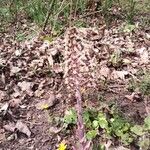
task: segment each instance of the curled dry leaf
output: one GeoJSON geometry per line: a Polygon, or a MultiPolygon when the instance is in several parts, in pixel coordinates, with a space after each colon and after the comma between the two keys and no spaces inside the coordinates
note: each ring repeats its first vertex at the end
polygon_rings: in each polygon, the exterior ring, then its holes
{"type": "Polygon", "coordinates": [[[148,51],[145,47],[141,47],[143,48],[137,49],[137,51],[140,55],[140,64],[148,64],[149,62],[149,58],[148,54],[149,56],[148,51]]]}
{"type": "Polygon", "coordinates": [[[15,131],[15,124],[11,123],[8,124],[3,126],[4,129],[8,131],[13,132],[15,131]]]}
{"type": "Polygon", "coordinates": [[[5,139],[5,136],[4,129],[0,129],[0,144],[1,142],[1,141],[5,139]]]}
{"type": "Polygon", "coordinates": [[[52,93],[50,93],[48,98],[45,100],[46,99],[40,100],[42,101],[36,104],[36,108],[39,109],[43,110],[44,109],[48,109],[56,104],[57,102],[56,96],[52,93]]]}
{"type": "Polygon", "coordinates": [[[37,89],[34,93],[35,96],[37,97],[41,97],[44,92],[44,90],[37,89]]]}
{"type": "Polygon", "coordinates": [[[125,76],[129,74],[128,71],[123,71],[125,70],[121,71],[118,71],[114,70],[111,75],[111,78],[114,79],[119,79],[119,78],[123,80],[125,79],[125,76]]]}
{"type": "Polygon", "coordinates": [[[53,66],[53,70],[57,73],[63,72],[63,69],[61,65],[59,64],[54,64],[53,66]]]}
{"type": "Polygon", "coordinates": [[[21,56],[22,52],[22,50],[21,49],[17,49],[15,52],[16,57],[17,56],[21,56]]]}
{"type": "Polygon", "coordinates": [[[13,132],[17,131],[16,130],[28,136],[29,138],[31,136],[31,132],[27,126],[27,125],[21,122],[22,121],[17,121],[17,123],[16,124],[10,123],[8,125],[4,125],[3,128],[8,131],[13,132]]]}
{"type": "Polygon", "coordinates": [[[125,95],[125,99],[126,98],[131,101],[134,102],[135,101],[139,101],[143,100],[142,95],[140,92],[134,92],[130,95],[125,95]]]}
{"type": "Polygon", "coordinates": [[[102,67],[100,70],[100,76],[107,78],[110,74],[110,69],[107,67],[102,67]]]}
{"type": "Polygon", "coordinates": [[[122,146],[119,146],[114,148],[109,148],[109,150],[131,150],[122,146]]]}
{"type": "Polygon", "coordinates": [[[18,85],[21,89],[23,91],[29,91],[31,87],[31,82],[22,81],[24,82],[19,82],[18,85]]]}
{"type": "Polygon", "coordinates": [[[4,99],[5,95],[4,91],[1,91],[0,89],[0,101],[4,99]]]}
{"type": "Polygon", "coordinates": [[[2,106],[0,109],[0,115],[1,113],[4,117],[7,113],[9,108],[9,104],[7,103],[6,103],[3,105],[2,106]]]}
{"type": "Polygon", "coordinates": [[[32,85],[32,83],[30,82],[22,81],[24,82],[19,82],[18,85],[24,93],[25,90],[27,93],[28,94],[31,96],[32,96],[33,92],[31,89],[32,85]]]}
{"type": "Polygon", "coordinates": [[[47,58],[48,62],[51,67],[53,67],[54,62],[52,56],[53,55],[49,55],[47,58]]]}
{"type": "Polygon", "coordinates": [[[51,126],[49,130],[50,132],[51,133],[56,134],[60,132],[62,129],[63,128],[52,127],[51,126]]]}
{"type": "Polygon", "coordinates": [[[11,96],[14,98],[16,98],[20,96],[22,94],[18,91],[20,90],[16,87],[14,87],[13,91],[14,89],[14,92],[11,96]]]}
{"type": "Polygon", "coordinates": [[[15,100],[15,98],[9,101],[9,103],[10,107],[14,107],[12,108],[17,107],[20,105],[21,101],[21,100],[16,98],[15,100]]]}
{"type": "Polygon", "coordinates": [[[31,136],[31,132],[27,126],[27,125],[21,122],[22,121],[17,121],[16,125],[15,126],[15,131],[16,129],[20,132],[23,133],[29,137],[31,136]]]}
{"type": "Polygon", "coordinates": [[[11,67],[10,76],[11,76],[17,73],[21,70],[21,68],[13,66],[11,67]]]}

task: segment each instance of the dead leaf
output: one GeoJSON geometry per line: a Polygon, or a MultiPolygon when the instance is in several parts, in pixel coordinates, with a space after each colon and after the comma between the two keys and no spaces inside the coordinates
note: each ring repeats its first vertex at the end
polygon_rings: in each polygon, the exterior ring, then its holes
{"type": "Polygon", "coordinates": [[[41,102],[37,103],[36,108],[39,109],[43,110],[44,109],[48,109],[56,104],[57,100],[55,95],[52,93],[50,93],[48,98],[45,100],[44,98],[41,102]]]}
{"type": "Polygon", "coordinates": [[[53,55],[49,55],[47,58],[48,62],[51,67],[53,67],[54,62],[52,56],[53,55]]]}
{"type": "Polygon", "coordinates": [[[10,76],[12,76],[17,73],[21,70],[21,68],[13,66],[12,65],[10,72],[10,76]]]}
{"type": "Polygon", "coordinates": [[[27,94],[29,94],[31,97],[33,95],[33,91],[31,90],[32,84],[33,83],[29,82],[23,81],[24,82],[19,82],[18,85],[24,93],[26,90],[27,94]]]}
{"type": "Polygon", "coordinates": [[[100,70],[100,76],[107,78],[110,74],[110,69],[109,68],[104,66],[104,68],[103,66],[100,70]]]}
{"type": "Polygon", "coordinates": [[[134,92],[130,95],[125,95],[125,99],[126,98],[131,101],[133,101],[131,102],[138,101],[136,102],[143,100],[142,95],[140,92],[134,92]]]}
{"type": "Polygon", "coordinates": [[[148,55],[148,50],[144,47],[141,48],[136,51],[140,54],[140,63],[143,64],[148,64],[149,62],[149,55],[148,57],[149,53],[148,55]]]}
{"type": "Polygon", "coordinates": [[[109,150],[131,150],[122,146],[119,146],[114,148],[109,148],[109,150]]]}
{"type": "Polygon", "coordinates": [[[7,113],[9,108],[9,104],[7,103],[5,103],[0,109],[0,114],[1,112],[4,117],[7,113]]]}
{"type": "Polygon", "coordinates": [[[61,65],[57,63],[58,64],[54,64],[53,66],[53,70],[57,73],[63,72],[62,66],[61,65]]]}
{"type": "Polygon", "coordinates": [[[6,139],[4,131],[4,129],[0,129],[0,144],[1,142],[1,141],[6,139]]]}
{"type": "Polygon", "coordinates": [[[3,126],[4,129],[8,131],[13,132],[15,131],[15,124],[11,123],[8,124],[3,126]]]}
{"type": "Polygon", "coordinates": [[[21,122],[22,121],[17,121],[16,125],[15,126],[15,131],[16,129],[20,132],[23,133],[29,137],[31,136],[31,132],[27,126],[27,125],[21,122]]]}
{"type": "Polygon", "coordinates": [[[119,78],[123,80],[125,79],[125,76],[129,74],[128,71],[123,71],[125,70],[121,71],[118,71],[114,70],[111,74],[111,78],[114,79],[119,79],[119,78]]]}
{"type": "Polygon", "coordinates": [[[15,52],[16,57],[17,56],[20,56],[22,52],[21,48],[20,51],[18,48],[15,52]]]}
{"type": "Polygon", "coordinates": [[[36,97],[41,97],[43,95],[44,91],[45,90],[39,90],[39,89],[35,91],[34,94],[36,97]]]}
{"type": "Polygon", "coordinates": [[[4,73],[2,73],[1,78],[1,82],[2,80],[3,84],[5,84],[5,80],[6,81],[4,73]]]}
{"type": "Polygon", "coordinates": [[[12,108],[17,107],[20,105],[21,101],[20,99],[15,99],[15,98],[9,101],[9,103],[10,107],[14,107],[12,108]]]}
{"type": "Polygon", "coordinates": [[[149,48],[150,46],[150,40],[145,39],[145,43],[149,48]]]}
{"type": "Polygon", "coordinates": [[[14,87],[14,92],[11,96],[14,98],[16,98],[20,96],[22,94],[20,93],[18,88],[14,87]]]}
{"type": "Polygon", "coordinates": [[[124,66],[125,65],[131,64],[131,61],[130,60],[125,58],[126,59],[123,59],[124,66]]]}
{"type": "Polygon", "coordinates": [[[4,99],[5,95],[4,91],[1,91],[0,89],[0,101],[4,99]]]}
{"type": "Polygon", "coordinates": [[[52,127],[50,127],[50,133],[57,134],[62,130],[62,128],[52,127]]]}

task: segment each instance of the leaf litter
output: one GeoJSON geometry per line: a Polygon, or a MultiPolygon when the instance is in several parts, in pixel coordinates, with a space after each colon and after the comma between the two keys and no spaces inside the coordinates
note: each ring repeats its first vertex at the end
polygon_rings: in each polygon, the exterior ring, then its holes
{"type": "MultiPolygon", "coordinates": [[[[137,75],[138,70],[142,69],[144,71],[150,68],[149,55],[150,57],[150,50],[148,45],[149,41],[149,34],[144,32],[140,33],[142,31],[138,28],[131,32],[121,32],[119,26],[111,29],[81,28],[76,28],[76,35],[72,35],[67,36],[71,30],[70,29],[64,34],[52,41],[44,40],[40,33],[31,39],[24,42],[16,42],[12,36],[13,35],[4,34],[0,48],[0,84],[0,111],[3,123],[1,127],[7,131],[5,135],[6,137],[8,131],[12,132],[16,132],[16,130],[24,134],[29,138],[31,137],[31,132],[36,135],[31,139],[33,146],[40,148],[47,148],[52,141],[58,144],[57,138],[53,137],[49,137],[48,131],[53,132],[63,138],[61,132],[61,128],[52,126],[52,128],[48,120],[44,115],[44,110],[55,113],[52,115],[62,116],[64,113],[66,108],[75,103],[70,97],[73,93],[72,89],[74,76],[78,75],[80,77],[84,92],[88,95],[90,91],[86,88],[96,87],[99,92],[103,91],[104,88],[107,94],[104,95],[108,101],[112,101],[112,96],[108,96],[109,93],[114,95],[114,93],[120,93],[115,95],[121,106],[125,99],[135,102],[132,104],[128,101],[128,106],[133,108],[133,111],[143,113],[145,106],[141,106],[141,102],[143,98],[139,93],[133,92],[129,92],[126,87],[127,87],[131,78],[140,79],[137,75]],[[78,41],[76,47],[70,52],[69,37],[71,36],[75,37],[78,41]],[[13,119],[3,117],[8,113],[13,119]],[[102,83],[106,81],[108,83],[107,87],[102,83]],[[25,124],[23,122],[29,122],[29,127],[25,124]],[[43,140],[48,143],[48,144],[44,146],[43,140]],[[76,55],[79,61],[76,62],[76,55]],[[136,101],[137,105],[133,106],[136,101]]],[[[1,138],[0,143],[5,147],[10,148],[10,146],[15,149],[19,147],[13,144],[17,141],[12,141],[13,145],[8,145],[1,138]]],[[[30,147],[28,142],[23,141],[25,148],[30,147]]],[[[147,113],[149,107],[147,103],[146,105],[147,113]]],[[[52,144],[53,149],[56,149],[55,144],[52,144]]]]}

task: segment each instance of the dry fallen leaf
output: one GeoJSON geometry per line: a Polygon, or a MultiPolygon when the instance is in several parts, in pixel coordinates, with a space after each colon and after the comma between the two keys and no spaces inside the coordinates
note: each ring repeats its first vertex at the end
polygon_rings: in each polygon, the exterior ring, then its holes
{"type": "Polygon", "coordinates": [[[32,82],[28,82],[24,81],[23,82],[19,82],[18,85],[24,93],[25,90],[27,93],[28,94],[31,96],[33,95],[33,91],[31,90],[32,84],[32,82]]]}
{"type": "Polygon", "coordinates": [[[54,62],[52,56],[53,55],[49,55],[47,58],[48,62],[51,67],[53,67],[54,62]]]}
{"type": "Polygon", "coordinates": [[[0,144],[1,142],[1,141],[6,139],[4,131],[4,129],[0,129],[0,144]]]}
{"type": "Polygon", "coordinates": [[[17,107],[20,105],[21,101],[20,99],[14,98],[15,99],[11,99],[9,102],[10,107],[14,107],[12,108],[17,107]]]}
{"type": "Polygon", "coordinates": [[[140,63],[143,64],[148,64],[149,62],[149,55],[148,57],[149,53],[148,55],[148,50],[144,47],[141,48],[136,51],[140,54],[140,63]]]}
{"type": "Polygon", "coordinates": [[[1,91],[0,89],[0,101],[4,99],[3,98],[5,97],[5,95],[4,91],[1,91]]]}
{"type": "Polygon", "coordinates": [[[51,133],[56,134],[60,132],[62,129],[63,128],[52,127],[51,126],[49,130],[50,132],[51,133]]]}
{"type": "Polygon", "coordinates": [[[131,150],[122,146],[119,146],[114,148],[109,148],[109,150],[131,150]]]}
{"type": "Polygon", "coordinates": [[[3,126],[4,129],[8,131],[13,132],[15,131],[15,124],[11,123],[8,124],[3,126]]]}
{"type": "Polygon", "coordinates": [[[22,121],[17,121],[16,125],[15,126],[15,131],[16,129],[20,132],[23,133],[29,137],[31,136],[31,132],[27,126],[27,125],[21,122],[22,121]]]}
{"type": "Polygon", "coordinates": [[[119,78],[123,80],[125,79],[125,76],[129,74],[128,71],[123,71],[125,70],[121,71],[118,71],[114,70],[111,75],[111,78],[114,79],[119,79],[119,78]]]}
{"type": "Polygon", "coordinates": [[[110,74],[110,69],[109,68],[104,66],[104,68],[103,66],[100,70],[100,76],[107,78],[110,74]]]}
{"type": "Polygon", "coordinates": [[[41,102],[37,103],[36,108],[39,109],[43,110],[44,109],[48,109],[56,104],[57,102],[56,96],[52,93],[50,93],[49,92],[48,97],[49,98],[41,100],[41,102]]]}
{"type": "Polygon", "coordinates": [[[21,89],[23,91],[29,91],[31,87],[31,82],[22,81],[24,82],[19,82],[18,85],[21,89]]]}
{"type": "Polygon", "coordinates": [[[13,66],[11,67],[10,76],[11,76],[17,73],[21,70],[21,68],[13,66]]]}
{"type": "Polygon", "coordinates": [[[134,92],[130,95],[125,95],[125,99],[126,98],[131,101],[134,102],[135,101],[139,101],[143,100],[142,95],[140,92],[134,92]]]}
{"type": "Polygon", "coordinates": [[[3,105],[2,106],[0,109],[0,115],[1,113],[4,117],[8,111],[9,107],[9,105],[10,104],[6,103],[3,105]]]}

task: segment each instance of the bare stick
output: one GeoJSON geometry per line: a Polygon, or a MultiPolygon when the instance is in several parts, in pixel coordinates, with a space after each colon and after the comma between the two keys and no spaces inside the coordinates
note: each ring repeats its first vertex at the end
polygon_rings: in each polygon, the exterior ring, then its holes
{"type": "Polygon", "coordinates": [[[44,22],[44,25],[42,31],[45,31],[45,29],[47,25],[49,18],[51,14],[51,10],[55,1],[56,0],[53,0],[51,3],[49,10],[47,14],[47,16],[44,22]]]}

